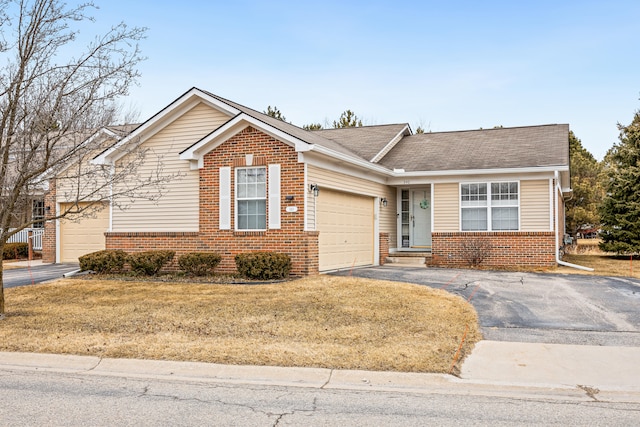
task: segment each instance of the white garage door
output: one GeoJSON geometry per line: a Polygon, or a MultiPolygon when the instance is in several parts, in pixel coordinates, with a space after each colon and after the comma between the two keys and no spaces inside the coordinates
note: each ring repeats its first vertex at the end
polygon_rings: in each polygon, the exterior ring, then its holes
{"type": "MultiPolygon", "coordinates": [[[[105,249],[105,239],[104,234],[107,230],[109,225],[109,209],[105,208],[91,216],[82,218],[77,221],[65,220],[60,220],[60,262],[78,262],[78,258],[85,254],[105,249]]],[[[69,205],[61,204],[61,211],[69,205]]]]}
{"type": "Polygon", "coordinates": [[[322,189],[317,199],[317,229],[319,233],[319,270],[324,271],[355,266],[370,265],[374,263],[374,199],[342,192],[322,189]]]}

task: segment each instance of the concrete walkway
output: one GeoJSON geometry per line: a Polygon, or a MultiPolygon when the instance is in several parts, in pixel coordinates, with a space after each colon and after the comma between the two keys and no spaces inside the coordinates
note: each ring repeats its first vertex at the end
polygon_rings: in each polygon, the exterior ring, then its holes
{"type": "Polygon", "coordinates": [[[604,347],[481,341],[463,365],[460,378],[444,374],[433,374],[339,370],[316,368],[296,368],[224,365],[205,363],[100,358],[92,356],[52,355],[43,354],[0,352],[0,370],[27,370],[69,373],[91,376],[115,376],[133,378],[158,378],[166,380],[333,389],[375,390],[433,394],[483,394],[509,396],[558,396],[585,401],[598,401],[640,403],[640,348],[628,347],[604,347]]]}

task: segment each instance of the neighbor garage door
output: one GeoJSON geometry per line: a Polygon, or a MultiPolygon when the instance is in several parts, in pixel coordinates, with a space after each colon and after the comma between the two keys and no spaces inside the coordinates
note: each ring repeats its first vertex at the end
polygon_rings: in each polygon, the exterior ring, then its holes
{"type": "MultiPolygon", "coordinates": [[[[60,221],[60,262],[78,262],[78,258],[83,255],[92,252],[105,249],[105,239],[104,234],[107,230],[109,225],[109,209],[105,208],[91,216],[82,218],[77,221],[63,220],[60,221]]],[[[65,204],[61,204],[61,211],[66,207],[65,204]]]]}
{"type": "Polygon", "coordinates": [[[374,198],[361,196],[329,190],[323,188],[318,196],[316,209],[317,219],[316,227],[319,232],[319,267],[320,271],[373,264],[374,258],[374,198]]]}

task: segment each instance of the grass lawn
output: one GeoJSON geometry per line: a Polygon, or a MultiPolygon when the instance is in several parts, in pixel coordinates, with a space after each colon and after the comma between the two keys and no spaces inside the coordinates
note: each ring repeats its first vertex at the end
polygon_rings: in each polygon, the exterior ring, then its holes
{"type": "Polygon", "coordinates": [[[445,292],[411,284],[321,275],[277,284],[261,285],[227,285],[64,279],[53,283],[5,290],[7,318],[0,322],[0,351],[60,353],[108,357],[215,362],[229,364],[265,365],[417,372],[449,372],[464,335],[460,361],[481,337],[475,310],[465,300],[445,292]]]}
{"type": "Polygon", "coordinates": [[[598,246],[600,239],[578,239],[576,247],[570,252],[564,255],[562,260],[571,263],[593,268],[594,272],[583,271],[567,267],[559,267],[554,271],[562,273],[583,274],[609,276],[620,276],[640,278],[640,257],[634,257],[631,260],[629,256],[618,256],[614,254],[601,252],[598,246]]]}

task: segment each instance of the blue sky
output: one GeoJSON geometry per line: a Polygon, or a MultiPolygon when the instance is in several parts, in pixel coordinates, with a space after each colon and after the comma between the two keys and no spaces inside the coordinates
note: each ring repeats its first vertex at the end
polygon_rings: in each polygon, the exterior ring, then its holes
{"type": "Polygon", "coordinates": [[[149,28],[148,37],[139,44],[147,59],[140,67],[142,77],[125,102],[126,108],[139,109],[141,121],[148,118],[194,85],[262,112],[270,105],[279,107],[288,121],[300,126],[314,122],[331,122],[347,109],[353,110],[367,124],[409,123],[415,131],[417,125],[434,132],[507,126],[567,123],[590,152],[600,159],[618,139],[617,123],[629,124],[640,103],[639,0],[618,1],[402,1],[225,1],[148,1],[98,0],[97,22],[88,29],[97,32],[118,21],[149,28]]]}

